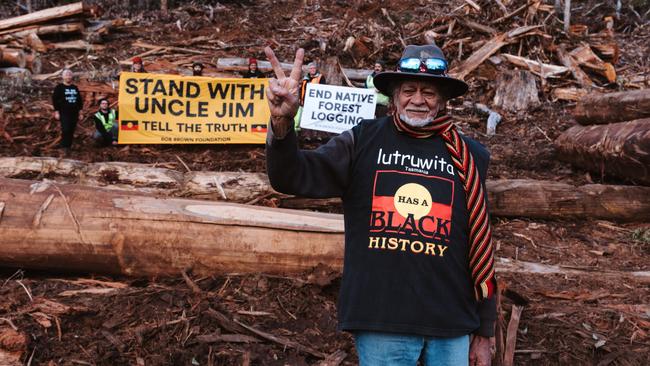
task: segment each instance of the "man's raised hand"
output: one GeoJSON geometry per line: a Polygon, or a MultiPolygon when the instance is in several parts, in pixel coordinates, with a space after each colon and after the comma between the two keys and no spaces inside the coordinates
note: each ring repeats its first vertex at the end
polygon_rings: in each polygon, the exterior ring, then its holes
{"type": "Polygon", "coordinates": [[[286,77],[277,58],[270,47],[266,47],[264,51],[273,68],[276,77],[269,80],[269,87],[266,92],[272,119],[273,127],[277,137],[283,137],[288,130],[299,107],[298,91],[302,74],[302,65],[305,51],[301,48],[296,51],[294,62],[290,76],[286,77]]]}

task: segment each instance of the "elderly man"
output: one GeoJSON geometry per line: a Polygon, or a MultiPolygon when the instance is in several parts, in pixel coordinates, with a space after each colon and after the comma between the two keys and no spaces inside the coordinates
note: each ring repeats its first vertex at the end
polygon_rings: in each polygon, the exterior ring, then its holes
{"type": "Polygon", "coordinates": [[[345,223],[345,256],[338,308],[339,329],[353,333],[361,366],[416,365],[419,359],[426,365],[489,365],[491,361],[490,339],[493,335],[495,319],[493,249],[484,187],[489,155],[483,146],[458,132],[445,107],[446,102],[465,93],[469,87],[463,81],[447,76],[447,63],[441,49],[434,45],[405,47],[397,72],[378,73],[374,79],[376,89],[391,97],[395,115],[364,121],[315,150],[298,150],[292,120],[298,108],[298,92],[303,51],[298,49],[290,77],[286,77],[270,47],[265,50],[277,77],[270,82],[267,94],[272,118],[267,141],[267,168],[272,187],[281,192],[311,197],[342,197],[345,223]]]}
{"type": "Polygon", "coordinates": [[[73,74],[71,70],[66,68],[62,72],[62,83],[57,84],[52,95],[52,101],[54,109],[54,118],[60,121],[62,134],[61,135],[61,140],[59,147],[65,149],[65,154],[69,153],[73,142],[73,138],[83,105],[83,101],[79,90],[77,86],[73,84],[73,74]]]}

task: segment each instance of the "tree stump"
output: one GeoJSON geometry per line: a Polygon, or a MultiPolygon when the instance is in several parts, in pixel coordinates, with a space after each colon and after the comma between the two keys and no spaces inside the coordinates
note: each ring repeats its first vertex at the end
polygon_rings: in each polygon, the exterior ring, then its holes
{"type": "Polygon", "coordinates": [[[538,90],[536,85],[536,81],[533,74],[524,70],[508,70],[498,76],[496,92],[494,99],[494,105],[499,108],[511,112],[523,112],[541,105],[538,95],[538,90]]]}

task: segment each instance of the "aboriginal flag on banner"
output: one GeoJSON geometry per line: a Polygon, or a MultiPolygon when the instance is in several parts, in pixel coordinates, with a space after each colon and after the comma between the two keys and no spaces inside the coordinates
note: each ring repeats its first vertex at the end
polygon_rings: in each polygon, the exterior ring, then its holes
{"type": "Polygon", "coordinates": [[[252,124],[251,127],[251,132],[258,133],[266,133],[267,131],[267,124],[252,124]]]}
{"type": "MultiPolygon", "coordinates": [[[[424,230],[431,232],[436,230],[436,219],[451,220],[454,192],[454,183],[452,179],[413,173],[394,171],[377,171],[374,184],[372,207],[373,215],[390,218],[392,227],[401,227],[410,215],[414,221],[418,221],[425,216],[430,217],[420,221],[424,230]]],[[[370,231],[383,231],[375,230],[370,231]]]]}
{"type": "Polygon", "coordinates": [[[122,120],[121,122],[121,126],[120,130],[127,131],[136,131],[139,129],[138,122],[137,120],[122,120]]]}

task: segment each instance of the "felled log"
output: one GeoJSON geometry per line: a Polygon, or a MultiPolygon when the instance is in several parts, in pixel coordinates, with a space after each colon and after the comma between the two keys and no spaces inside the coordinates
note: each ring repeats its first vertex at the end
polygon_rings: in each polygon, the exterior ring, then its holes
{"type": "Polygon", "coordinates": [[[545,78],[549,78],[558,77],[563,74],[569,71],[566,67],[543,63],[525,58],[509,54],[500,54],[500,56],[504,58],[509,62],[519,67],[524,68],[533,73],[541,77],[545,78]]]}
{"type": "Polygon", "coordinates": [[[2,51],[2,58],[0,63],[6,66],[13,66],[21,68],[25,68],[26,64],[26,59],[24,51],[19,49],[5,48],[2,51]]]}
{"type": "Polygon", "coordinates": [[[505,217],[524,217],[550,219],[581,218],[597,218],[624,221],[647,221],[650,216],[650,187],[590,184],[577,187],[569,184],[559,182],[513,179],[515,180],[497,180],[487,181],[488,198],[491,215],[505,217]]]}
{"type": "Polygon", "coordinates": [[[332,56],[327,58],[325,63],[322,68],[322,71],[326,78],[328,85],[343,85],[343,77],[340,71],[338,57],[332,56]]]}
{"type": "Polygon", "coordinates": [[[107,46],[91,44],[86,41],[82,40],[75,40],[73,41],[62,42],[56,43],[49,43],[47,47],[54,49],[80,50],[85,51],[100,51],[104,50],[107,46]]]}
{"type": "MultiPolygon", "coordinates": [[[[161,195],[203,198],[233,202],[251,202],[270,195],[279,198],[279,205],[285,208],[308,209],[326,209],[340,205],[340,199],[314,199],[282,195],[272,189],[264,173],[218,172],[195,172],[183,173],[175,170],[133,163],[86,163],[74,160],[39,157],[2,157],[0,161],[0,177],[27,179],[51,179],[60,184],[77,184],[103,188],[155,193],[161,195]]],[[[567,217],[584,218],[594,218],[623,221],[634,221],[650,214],[650,187],[595,185],[576,186],[550,181],[524,180],[488,180],[487,185],[491,215],[498,217],[527,217],[551,219],[567,217]]]]}
{"type": "Polygon", "coordinates": [[[553,89],[552,94],[554,99],[559,100],[577,101],[581,98],[589,94],[589,91],[579,88],[571,87],[566,88],[557,88],[553,89]]]}
{"type": "Polygon", "coordinates": [[[77,21],[69,23],[46,25],[32,25],[24,27],[8,29],[0,31],[0,35],[4,36],[9,35],[19,38],[34,33],[40,36],[47,35],[71,33],[79,33],[85,28],[82,22],[77,21]]]}
{"type": "Polygon", "coordinates": [[[340,215],[307,212],[181,199],[168,199],[125,192],[111,191],[73,185],[45,186],[30,195],[32,181],[0,179],[0,201],[6,204],[0,224],[0,235],[3,239],[0,248],[0,266],[15,266],[33,268],[45,268],[72,271],[76,270],[129,275],[173,275],[191,267],[195,273],[208,274],[235,272],[292,272],[305,270],[322,263],[339,270],[342,265],[343,243],[343,222],[340,215]]]}
{"type": "Polygon", "coordinates": [[[505,110],[512,112],[522,112],[540,105],[541,103],[538,97],[538,91],[535,78],[531,73],[525,70],[508,70],[499,74],[497,78],[497,85],[494,100],[494,105],[505,110]]]}
{"type": "Polygon", "coordinates": [[[40,74],[42,70],[42,62],[39,54],[37,53],[30,53],[26,55],[26,66],[32,73],[33,74],[40,74]]]}
{"type": "MultiPolygon", "coordinates": [[[[5,207],[0,223],[0,235],[3,239],[0,249],[0,266],[131,275],[135,276],[176,275],[189,268],[199,275],[220,274],[232,272],[246,273],[257,272],[279,273],[303,271],[321,263],[341,271],[343,260],[343,221],[341,215],[256,207],[233,204],[169,198],[160,198],[121,191],[110,191],[73,185],[56,186],[30,181],[0,178],[0,201],[5,207]]],[[[525,266],[497,257],[496,266],[498,272],[557,273],[579,276],[591,276],[593,272],[525,262],[525,266]]],[[[602,276],[621,279],[628,278],[649,280],[649,272],[604,272],[602,276]]]]}
{"type": "Polygon", "coordinates": [[[593,52],[588,44],[583,44],[569,53],[576,61],[579,64],[606,78],[608,82],[612,83],[616,81],[616,72],[613,65],[610,63],[605,62],[601,59],[593,52]]]}
{"type": "MultiPolygon", "coordinates": [[[[242,58],[219,58],[217,62],[217,69],[225,71],[246,71],[248,68],[248,59],[242,58]]],[[[352,80],[365,80],[368,75],[372,73],[372,70],[367,70],[343,68],[343,71],[348,78],[352,80]]],[[[258,67],[261,71],[268,72],[273,71],[269,61],[258,60],[258,67]]],[[[282,62],[280,63],[283,70],[287,73],[291,71],[293,64],[291,63],[282,62]]],[[[303,72],[307,72],[307,67],[303,64],[303,72]]]]}
{"type": "Polygon", "coordinates": [[[574,117],[578,123],[585,125],[592,124],[605,124],[632,120],[650,117],[650,89],[639,90],[602,94],[590,94],[584,97],[579,100],[573,113],[574,117]]]}
{"type": "MultiPolygon", "coordinates": [[[[626,122],[616,123],[605,125],[597,125],[585,126],[577,125],[570,128],[560,135],[554,143],[559,151],[559,158],[581,168],[602,175],[610,175],[628,180],[639,184],[650,185],[650,118],[626,122]]],[[[645,199],[650,201],[650,194],[645,199]]]]}
{"type": "Polygon", "coordinates": [[[539,26],[522,26],[514,29],[506,33],[499,34],[493,37],[477,50],[458,66],[451,69],[449,73],[456,78],[463,79],[479,66],[486,60],[504,46],[525,35],[532,30],[539,28],[539,26]]]}
{"type": "Polygon", "coordinates": [[[26,46],[34,51],[40,52],[44,52],[48,51],[46,46],[36,33],[31,33],[24,37],[23,36],[23,41],[25,45],[26,46]]]}
{"type": "Polygon", "coordinates": [[[589,77],[580,67],[578,63],[566,50],[566,45],[561,44],[556,48],[556,53],[563,65],[569,69],[574,77],[579,83],[582,87],[588,89],[592,89],[593,85],[593,81],[589,77]]]}
{"type": "Polygon", "coordinates": [[[70,4],[46,9],[16,17],[0,20],[0,30],[27,26],[30,25],[42,23],[55,19],[61,19],[72,16],[83,14],[84,10],[84,6],[83,2],[78,2],[70,4]]]}

